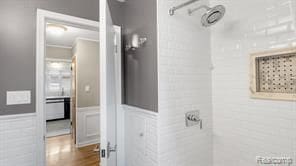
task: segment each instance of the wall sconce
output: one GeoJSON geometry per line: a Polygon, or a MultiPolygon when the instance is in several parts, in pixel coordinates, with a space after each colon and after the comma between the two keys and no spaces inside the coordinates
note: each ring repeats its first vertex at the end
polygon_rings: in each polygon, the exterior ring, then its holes
{"type": "Polygon", "coordinates": [[[138,34],[133,34],[130,40],[126,46],[126,51],[132,50],[134,51],[139,48],[143,46],[146,43],[147,39],[146,37],[141,38],[138,34]]]}

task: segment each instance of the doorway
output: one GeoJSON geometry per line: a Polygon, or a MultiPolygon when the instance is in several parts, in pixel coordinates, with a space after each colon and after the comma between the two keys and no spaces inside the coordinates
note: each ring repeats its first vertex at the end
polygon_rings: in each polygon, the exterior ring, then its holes
{"type": "Polygon", "coordinates": [[[46,122],[46,160],[48,166],[55,165],[63,165],[63,163],[72,163],[73,166],[79,163],[98,163],[98,153],[100,138],[100,132],[99,125],[100,117],[99,100],[100,96],[99,89],[100,84],[99,79],[99,32],[81,27],[77,27],[61,22],[48,20],[46,23],[46,36],[45,40],[46,44],[45,55],[45,92],[46,102],[45,106],[46,122]],[[75,155],[77,150],[82,154],[94,159],[92,162],[88,161],[82,161],[85,159],[75,155]],[[72,156],[71,160],[62,158],[65,156],[72,156]],[[81,149],[89,149],[94,148],[90,152],[81,149]],[[81,161],[74,159],[79,157],[81,161]],[[58,151],[55,149],[63,149],[58,151]]]}
{"type": "MultiPolygon", "coordinates": [[[[100,162],[99,148],[100,138],[100,96],[99,88],[101,84],[99,80],[102,72],[96,64],[97,69],[90,69],[94,64],[100,62],[99,47],[99,23],[97,22],[80,18],[42,10],[37,10],[37,50],[36,63],[37,68],[36,79],[37,88],[36,99],[36,104],[39,127],[38,134],[38,149],[40,153],[38,153],[38,165],[46,165],[46,156],[60,152],[80,153],[94,154],[100,162]],[[71,35],[72,39],[75,36],[75,42],[72,41],[72,45],[62,45],[61,43],[71,41],[66,37],[60,37],[57,43],[53,43],[47,33],[50,32],[49,27],[53,27],[52,30],[57,36],[66,31],[70,30],[74,32],[83,31],[84,36],[71,35]],[[71,56],[66,59],[60,58],[61,53],[56,54],[52,57],[48,57],[49,51],[54,49],[71,49],[71,56]],[[97,52],[97,59],[92,59],[86,56],[94,53],[87,53],[82,51],[90,51],[97,52]],[[48,113],[50,107],[53,111],[48,113]],[[88,78],[93,78],[87,81],[86,74],[88,78]],[[51,132],[57,129],[60,131],[51,132]],[[66,142],[66,144],[61,144],[61,142],[66,142]],[[87,48],[86,45],[92,45],[87,48]]],[[[122,75],[117,73],[116,83],[120,81],[122,75]]],[[[53,163],[58,166],[56,157],[53,157],[55,161],[53,163]]],[[[121,66],[117,66],[119,73],[121,73],[121,66]]],[[[121,97],[121,87],[117,89],[121,97]]],[[[116,45],[120,48],[122,46],[116,45]]],[[[69,156],[73,156],[69,153],[69,156]]]]}
{"type": "Polygon", "coordinates": [[[82,26],[77,26],[60,21],[46,20],[45,27],[45,73],[45,91],[46,139],[46,162],[48,166],[54,165],[55,166],[63,165],[63,163],[71,163],[71,165],[76,165],[79,163],[90,163],[99,165],[99,157],[100,129],[99,125],[100,117],[99,101],[100,95],[99,88],[100,84],[99,73],[99,61],[100,57],[99,50],[99,34],[98,30],[88,29],[82,26]],[[78,151],[82,156],[76,156],[78,151]],[[92,162],[86,159],[92,158],[92,162]],[[73,156],[66,158],[64,156],[73,156]],[[88,156],[84,159],[84,156],[88,156]]]}

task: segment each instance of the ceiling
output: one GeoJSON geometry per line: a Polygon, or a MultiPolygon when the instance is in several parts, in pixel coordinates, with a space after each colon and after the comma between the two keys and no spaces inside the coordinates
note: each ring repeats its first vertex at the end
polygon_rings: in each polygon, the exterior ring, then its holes
{"type": "Polygon", "coordinates": [[[52,33],[51,33],[47,31],[46,34],[46,43],[47,45],[51,45],[65,47],[72,47],[74,42],[76,38],[85,38],[93,40],[99,40],[99,32],[85,29],[78,28],[70,26],[66,26],[62,25],[68,29],[63,33],[64,34],[59,35],[52,33]]]}

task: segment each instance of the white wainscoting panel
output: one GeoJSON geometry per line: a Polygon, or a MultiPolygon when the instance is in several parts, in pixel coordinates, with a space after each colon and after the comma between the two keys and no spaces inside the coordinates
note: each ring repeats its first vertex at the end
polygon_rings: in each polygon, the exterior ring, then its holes
{"type": "Polygon", "coordinates": [[[158,166],[157,147],[157,113],[146,110],[140,108],[128,106],[123,106],[125,113],[125,156],[126,166],[158,166]]]}
{"type": "Polygon", "coordinates": [[[100,109],[97,105],[96,107],[89,107],[77,108],[77,146],[80,147],[86,146],[88,145],[95,144],[99,143],[100,139],[100,109]]]}
{"type": "Polygon", "coordinates": [[[4,116],[0,116],[0,166],[37,166],[36,161],[37,163],[36,156],[36,144],[37,140],[36,129],[36,113],[31,114],[11,115],[4,116]]]}

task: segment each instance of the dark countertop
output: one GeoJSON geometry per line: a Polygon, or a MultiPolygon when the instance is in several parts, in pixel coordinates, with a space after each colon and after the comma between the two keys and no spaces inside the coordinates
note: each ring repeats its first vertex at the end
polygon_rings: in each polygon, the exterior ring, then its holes
{"type": "Polygon", "coordinates": [[[52,100],[63,99],[67,99],[71,97],[69,96],[49,96],[51,97],[46,97],[46,100],[52,100]]]}

